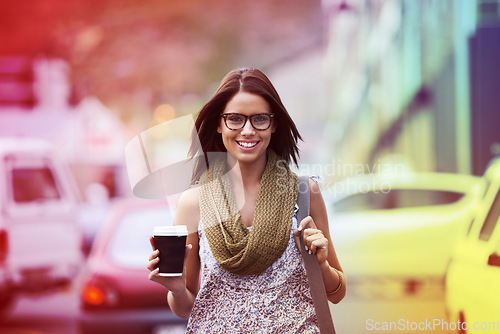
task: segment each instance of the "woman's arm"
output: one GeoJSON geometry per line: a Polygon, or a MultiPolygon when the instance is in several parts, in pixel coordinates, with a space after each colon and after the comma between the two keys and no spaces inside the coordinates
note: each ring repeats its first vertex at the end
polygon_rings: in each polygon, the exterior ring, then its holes
{"type": "Polygon", "coordinates": [[[304,242],[306,249],[317,255],[327,296],[330,301],[334,303],[338,303],[344,298],[346,291],[346,278],[341,267],[331,240],[329,229],[327,212],[325,204],[318,185],[315,181],[309,179],[310,191],[310,215],[302,220],[296,233],[300,235],[301,231],[307,226],[309,227],[304,232],[304,242]]]}
{"type": "MultiPolygon", "coordinates": [[[[198,225],[200,217],[199,210],[199,193],[197,187],[184,192],[179,198],[174,225],[187,225],[188,232],[184,271],[182,277],[163,277],[157,275],[158,271],[155,267],[158,261],[158,251],[154,251],[149,258],[148,268],[151,272],[148,278],[162,285],[168,290],[167,298],[170,309],[177,315],[186,319],[190,314],[199,288],[199,276],[200,268],[198,230],[198,225]]],[[[154,239],[151,237],[151,241],[154,250],[154,239]]]]}

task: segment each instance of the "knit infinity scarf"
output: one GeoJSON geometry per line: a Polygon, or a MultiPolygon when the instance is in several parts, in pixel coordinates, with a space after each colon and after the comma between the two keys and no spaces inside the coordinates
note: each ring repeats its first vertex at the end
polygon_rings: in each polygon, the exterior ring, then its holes
{"type": "Polygon", "coordinates": [[[250,230],[241,223],[241,216],[234,199],[230,177],[227,173],[227,163],[224,158],[217,160],[211,168],[200,177],[200,211],[202,224],[212,252],[219,265],[230,272],[239,275],[258,275],[263,272],[282,255],[289,242],[293,214],[298,192],[298,176],[291,171],[287,163],[281,159],[274,151],[267,149],[267,163],[262,176],[258,193],[252,226],[250,230]]]}

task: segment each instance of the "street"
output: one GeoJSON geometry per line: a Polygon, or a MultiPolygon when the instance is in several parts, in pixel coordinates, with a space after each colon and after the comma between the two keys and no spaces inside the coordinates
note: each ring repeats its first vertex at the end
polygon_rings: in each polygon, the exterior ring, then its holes
{"type": "MultiPolygon", "coordinates": [[[[431,330],[415,330],[416,326],[431,322],[435,319],[445,320],[444,307],[444,297],[439,287],[429,288],[425,291],[413,295],[399,296],[388,294],[382,295],[366,292],[384,291],[380,286],[366,286],[362,288],[354,284],[346,297],[340,304],[331,306],[336,330],[338,334],[385,333],[449,333],[453,331],[431,330]],[[393,327],[389,330],[391,323],[393,327]]],[[[77,322],[79,311],[76,287],[67,290],[55,292],[47,295],[35,297],[27,296],[19,298],[12,310],[0,324],[0,332],[8,334],[34,333],[67,334],[78,334],[77,322]]],[[[184,333],[182,326],[176,325],[162,331],[162,333],[184,333]]]]}
{"type": "Polygon", "coordinates": [[[352,284],[348,289],[348,293],[343,301],[336,305],[330,304],[337,334],[386,333],[396,333],[400,334],[413,333],[452,333],[452,331],[442,331],[440,326],[431,326],[434,320],[447,321],[445,315],[444,295],[441,284],[431,284],[412,294],[396,293],[394,288],[378,285],[369,285],[359,286],[352,284]]]}
{"type": "MultiPolygon", "coordinates": [[[[38,296],[22,296],[18,299],[13,308],[0,322],[0,333],[7,334],[78,334],[77,320],[79,316],[78,294],[77,290],[74,286],[69,289],[38,296]]],[[[174,325],[162,332],[176,334],[185,333],[185,328],[178,325],[174,325]]]]}
{"type": "Polygon", "coordinates": [[[71,287],[70,289],[37,296],[20,296],[10,311],[5,314],[0,324],[0,332],[5,333],[48,333],[61,334],[65,333],[72,334],[77,334],[75,320],[78,314],[78,307],[75,288],[71,287]]]}

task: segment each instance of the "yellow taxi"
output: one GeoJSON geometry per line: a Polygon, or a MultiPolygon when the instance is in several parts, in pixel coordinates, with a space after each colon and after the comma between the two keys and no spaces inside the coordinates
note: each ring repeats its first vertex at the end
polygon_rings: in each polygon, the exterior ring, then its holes
{"type": "Polygon", "coordinates": [[[446,304],[449,320],[457,324],[458,333],[500,333],[500,193],[500,157],[490,163],[484,175],[487,186],[485,193],[474,218],[471,224],[465,226],[458,238],[452,253],[452,259],[448,267],[446,277],[446,304]]]}
{"type": "Polygon", "coordinates": [[[362,289],[360,293],[378,298],[399,298],[402,294],[433,293],[437,288],[441,290],[447,265],[450,260],[452,247],[461,226],[470,224],[478,201],[482,198],[484,190],[484,179],[476,176],[446,173],[420,173],[412,172],[399,175],[381,174],[362,175],[346,179],[323,191],[328,210],[331,236],[337,253],[342,260],[342,266],[350,278],[351,291],[362,289]]]}

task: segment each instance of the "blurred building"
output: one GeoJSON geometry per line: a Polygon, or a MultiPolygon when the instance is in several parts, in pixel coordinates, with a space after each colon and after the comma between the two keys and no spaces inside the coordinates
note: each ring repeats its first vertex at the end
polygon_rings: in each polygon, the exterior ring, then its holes
{"type": "Polygon", "coordinates": [[[500,104],[500,65],[500,17],[499,2],[491,0],[420,1],[406,0],[324,0],[323,5],[328,31],[325,65],[327,91],[325,105],[328,117],[324,137],[329,139],[333,154],[331,158],[342,163],[365,163],[372,166],[381,163],[401,163],[417,171],[433,171],[481,174],[492,157],[500,154],[500,113],[497,108],[500,104]]]}
{"type": "Polygon", "coordinates": [[[124,174],[124,145],[132,135],[113,112],[105,106],[95,97],[88,97],[77,103],[72,103],[72,88],[69,80],[70,70],[66,62],[60,59],[46,58],[35,58],[20,56],[0,57],[0,136],[42,138],[54,143],[71,165],[83,194],[86,198],[87,188],[94,189],[95,184],[100,184],[110,197],[121,196],[130,192],[124,174]]]}
{"type": "Polygon", "coordinates": [[[299,144],[300,151],[300,164],[319,163],[327,163],[329,158],[329,148],[323,138],[323,129],[327,110],[323,104],[324,88],[324,75],[323,71],[324,47],[322,34],[318,31],[316,35],[311,35],[307,42],[297,40],[297,48],[290,50],[288,55],[278,59],[266,66],[264,70],[276,88],[288,112],[294,121],[303,139],[299,144]]]}

